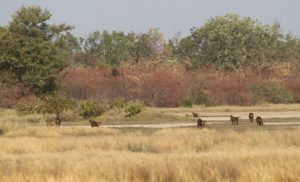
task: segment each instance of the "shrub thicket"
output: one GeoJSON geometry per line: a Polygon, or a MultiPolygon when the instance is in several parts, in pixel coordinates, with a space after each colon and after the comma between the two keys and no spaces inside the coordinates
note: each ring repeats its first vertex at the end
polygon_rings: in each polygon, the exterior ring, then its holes
{"type": "Polygon", "coordinates": [[[187,97],[186,97],[184,98],[183,99],[181,105],[184,107],[192,107],[193,105],[193,100],[191,98],[187,97]]]}
{"type": "Polygon", "coordinates": [[[91,101],[87,101],[82,104],[81,105],[80,117],[81,115],[83,118],[87,118],[101,116],[107,109],[105,105],[97,103],[98,102],[91,101]]]}
{"type": "Polygon", "coordinates": [[[124,108],[126,106],[126,102],[125,98],[121,97],[116,97],[118,98],[114,98],[109,104],[110,108],[113,109],[113,108],[118,109],[124,108]]]}
{"type": "Polygon", "coordinates": [[[257,102],[261,102],[280,103],[290,103],[294,101],[293,98],[293,94],[288,89],[281,85],[275,82],[269,81],[257,81],[250,85],[250,90],[253,95],[253,96],[257,102]]]}
{"type": "Polygon", "coordinates": [[[23,115],[32,114],[36,112],[36,106],[34,104],[26,103],[20,103],[16,105],[15,108],[18,115],[23,115]]]}
{"type": "Polygon", "coordinates": [[[131,117],[141,112],[143,108],[143,102],[142,102],[138,100],[131,100],[133,101],[129,101],[126,105],[125,110],[126,114],[125,117],[131,117]]]}
{"type": "Polygon", "coordinates": [[[217,103],[213,96],[212,96],[200,91],[200,92],[197,93],[193,95],[193,103],[199,105],[209,106],[213,106],[217,104],[217,103]]]}

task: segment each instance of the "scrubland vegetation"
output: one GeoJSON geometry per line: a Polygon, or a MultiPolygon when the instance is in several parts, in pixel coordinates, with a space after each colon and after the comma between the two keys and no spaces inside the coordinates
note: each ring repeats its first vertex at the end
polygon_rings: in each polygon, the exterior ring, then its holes
{"type": "Polygon", "coordinates": [[[267,118],[265,122],[291,122],[291,126],[276,127],[268,125],[260,127],[242,120],[240,125],[233,128],[229,122],[209,123],[203,130],[192,127],[169,129],[132,129],[84,128],[90,118],[101,120],[102,124],[168,123],[185,123],[196,122],[189,114],[200,111],[202,115],[226,116],[230,113],[244,115],[253,112],[257,113],[265,111],[300,111],[300,93],[300,43],[299,38],[290,33],[281,33],[279,23],[267,25],[253,19],[232,14],[210,18],[204,25],[191,29],[190,35],[183,37],[176,37],[166,40],[159,29],[153,28],[144,33],[113,31],[92,32],[87,38],[76,37],[69,32],[75,27],[64,24],[48,24],[52,13],[39,7],[24,7],[16,11],[8,25],[0,28],[0,181],[245,181],[300,181],[300,132],[298,118],[267,118]],[[54,122],[59,127],[46,127],[54,122]],[[82,127],[69,127],[79,125],[82,127]]]}
{"type": "Polygon", "coordinates": [[[37,7],[23,7],[15,12],[9,24],[0,28],[0,107],[13,107],[19,103],[32,103],[48,95],[57,95],[74,98],[80,100],[92,100],[100,104],[112,102],[116,97],[127,101],[134,100],[141,100],[146,106],[165,107],[171,107],[199,105],[211,106],[218,105],[252,105],[264,103],[300,103],[299,82],[299,71],[300,49],[299,38],[290,33],[282,33],[278,23],[268,24],[263,24],[249,17],[241,17],[235,14],[229,14],[210,18],[202,25],[191,29],[190,35],[183,37],[176,36],[167,40],[158,28],[152,28],[147,32],[143,33],[115,31],[95,31],[85,38],[73,36],[70,31],[75,27],[64,24],[48,24],[52,14],[47,10],[37,7]]]}

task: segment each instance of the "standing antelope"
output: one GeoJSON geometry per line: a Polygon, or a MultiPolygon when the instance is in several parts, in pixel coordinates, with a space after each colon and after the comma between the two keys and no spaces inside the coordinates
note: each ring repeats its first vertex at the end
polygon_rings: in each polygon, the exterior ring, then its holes
{"type": "Polygon", "coordinates": [[[262,126],[263,125],[263,121],[261,117],[259,115],[258,117],[257,115],[256,120],[258,126],[262,126]]]}
{"type": "Polygon", "coordinates": [[[199,114],[192,112],[193,117],[198,118],[199,116],[199,114]]]}
{"type": "Polygon", "coordinates": [[[251,123],[253,123],[254,115],[253,113],[249,113],[249,119],[251,123]]]}
{"type": "Polygon", "coordinates": [[[199,118],[197,121],[197,126],[198,128],[202,128],[206,126],[205,125],[206,121],[199,118]]]}
{"type": "Polygon", "coordinates": [[[100,127],[98,126],[102,123],[101,122],[97,122],[90,119],[89,121],[91,125],[91,127],[100,127]]]}
{"type": "Polygon", "coordinates": [[[230,114],[230,119],[232,123],[232,125],[238,125],[239,119],[239,117],[235,117],[231,115],[230,114]]]}

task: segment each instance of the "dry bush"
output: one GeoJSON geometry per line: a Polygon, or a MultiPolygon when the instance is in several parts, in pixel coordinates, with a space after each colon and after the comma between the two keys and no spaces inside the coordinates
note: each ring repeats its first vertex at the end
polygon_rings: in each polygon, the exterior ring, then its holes
{"type": "Polygon", "coordinates": [[[291,91],[292,91],[294,97],[294,101],[298,103],[300,102],[300,75],[295,75],[291,76],[285,79],[284,82],[285,86],[291,91]]]}
{"type": "Polygon", "coordinates": [[[36,101],[37,99],[33,92],[29,90],[25,87],[20,84],[11,83],[13,84],[0,83],[0,107],[3,107],[10,108],[19,103],[32,103],[36,101]]]}
{"type": "Polygon", "coordinates": [[[250,80],[249,76],[248,78],[242,76],[238,74],[229,74],[222,77],[214,76],[216,77],[211,77],[209,83],[209,91],[215,98],[218,102],[219,104],[240,105],[250,105],[254,104],[254,101],[248,89],[248,85],[250,80]]]}
{"type": "Polygon", "coordinates": [[[112,69],[108,68],[99,68],[95,69],[89,68],[74,68],[65,70],[65,75],[62,82],[65,90],[74,97],[80,99],[92,99],[104,101],[110,101],[117,97],[121,97],[127,100],[136,99],[142,100],[147,104],[153,106],[177,106],[185,95],[185,81],[181,74],[170,69],[156,69],[146,73],[144,69],[138,67],[134,71],[134,67],[130,69],[124,68],[116,68],[112,69]],[[116,76],[116,69],[118,73],[116,76]]]}
{"type": "Polygon", "coordinates": [[[132,98],[136,93],[137,82],[135,78],[130,75],[126,74],[126,70],[122,70],[120,67],[120,75],[115,76],[114,71],[110,68],[99,68],[95,69],[91,68],[70,68],[64,71],[64,76],[62,83],[65,90],[71,95],[76,98],[81,99],[92,99],[104,101],[109,101],[116,97],[122,97],[128,99],[132,98]]]}
{"type": "Polygon", "coordinates": [[[69,68],[64,71],[65,76],[62,80],[63,88],[72,96],[79,99],[91,99],[104,102],[109,102],[116,98],[121,97],[127,100],[138,99],[142,101],[147,105],[151,106],[166,107],[175,107],[182,103],[185,98],[189,98],[194,104],[211,105],[221,104],[228,105],[252,105],[256,103],[250,91],[249,85],[255,81],[259,80],[274,81],[285,84],[287,88],[293,91],[295,100],[299,102],[300,96],[297,77],[288,76],[291,74],[289,65],[276,65],[271,68],[259,70],[242,70],[230,73],[216,70],[213,68],[203,68],[195,71],[189,70],[185,70],[181,65],[163,65],[161,62],[152,62],[142,63],[128,67],[104,68],[69,68]]]}
{"type": "Polygon", "coordinates": [[[141,99],[145,101],[148,105],[152,106],[165,107],[171,107],[178,106],[181,102],[183,98],[187,95],[186,90],[186,83],[184,79],[181,74],[174,72],[170,69],[159,69],[152,72],[151,72],[145,76],[142,87],[142,97],[141,99]]]}

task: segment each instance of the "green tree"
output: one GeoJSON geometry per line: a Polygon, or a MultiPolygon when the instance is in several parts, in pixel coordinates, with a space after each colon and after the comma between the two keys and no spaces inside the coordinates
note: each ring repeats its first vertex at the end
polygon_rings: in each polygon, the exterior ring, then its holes
{"type": "Polygon", "coordinates": [[[45,113],[54,114],[56,115],[56,125],[60,125],[62,118],[62,112],[66,110],[75,108],[77,105],[77,104],[76,100],[69,98],[64,97],[62,96],[54,95],[52,96],[45,96],[37,106],[36,108],[37,112],[45,114],[45,113]]]}
{"type": "Polygon", "coordinates": [[[114,31],[110,33],[106,31],[101,32],[97,31],[89,35],[89,37],[85,40],[84,47],[85,53],[88,55],[95,55],[99,59],[100,63],[106,65],[111,66],[115,66],[119,65],[123,63],[130,62],[138,63],[142,60],[159,58],[163,54],[165,47],[165,41],[163,36],[158,29],[149,29],[148,33],[142,34],[136,34],[133,32],[126,34],[124,32],[120,32],[114,31]]]}
{"type": "Polygon", "coordinates": [[[285,61],[289,60],[290,61],[299,60],[300,58],[300,42],[298,38],[290,33],[289,33],[282,37],[282,38],[279,42],[278,40],[277,49],[274,55],[274,57],[275,57],[281,61],[285,61]]]}
{"type": "Polygon", "coordinates": [[[133,41],[129,39],[129,36],[128,36],[122,32],[113,31],[112,33],[108,33],[106,30],[101,33],[97,31],[89,35],[85,42],[84,47],[85,52],[88,54],[96,55],[99,60],[100,58],[100,63],[105,65],[114,66],[118,65],[122,62],[127,61],[130,57],[130,50],[132,46],[133,42],[133,41]]]}
{"type": "Polygon", "coordinates": [[[178,37],[175,37],[169,41],[168,48],[169,46],[173,54],[173,56],[177,57],[181,62],[184,61],[188,60],[191,61],[196,61],[196,66],[198,61],[197,59],[198,55],[199,57],[197,47],[191,36],[186,37],[182,39],[179,38],[179,34],[178,37]]]}
{"type": "Polygon", "coordinates": [[[130,53],[131,51],[131,56],[135,63],[137,63],[144,59],[150,58],[152,55],[152,51],[151,47],[148,42],[148,36],[145,34],[136,34],[138,35],[133,34],[133,45],[131,48],[130,53]]]}
{"type": "Polygon", "coordinates": [[[82,44],[83,40],[82,38],[78,38],[73,35],[69,32],[66,32],[66,34],[62,34],[56,42],[56,45],[63,50],[66,51],[67,54],[70,55],[81,53],[82,53],[82,44]]]}
{"type": "Polygon", "coordinates": [[[131,57],[135,60],[135,64],[142,60],[157,59],[164,53],[166,46],[165,40],[163,34],[156,28],[150,28],[147,33],[141,34],[136,34],[138,35],[133,34],[134,40],[133,46],[131,49],[131,57]]]}
{"type": "Polygon", "coordinates": [[[220,68],[230,70],[234,70],[243,67],[257,67],[263,63],[274,60],[273,53],[281,36],[279,32],[279,24],[275,23],[272,25],[264,25],[248,17],[246,18],[242,18],[234,14],[226,14],[228,15],[215,17],[210,19],[200,28],[193,28],[191,31],[191,35],[181,40],[177,50],[179,54],[184,56],[186,55],[192,60],[194,68],[202,64],[207,65],[211,64],[216,65],[220,68]]]}
{"type": "Polygon", "coordinates": [[[64,24],[56,25],[51,25],[47,23],[51,16],[50,12],[39,7],[23,7],[14,14],[12,19],[7,27],[1,28],[0,39],[0,71],[7,71],[13,75],[18,81],[33,89],[36,93],[41,94],[54,92],[58,87],[57,81],[59,72],[67,65],[64,59],[65,57],[61,48],[57,43],[65,32],[67,32],[73,28],[64,24]]]}

